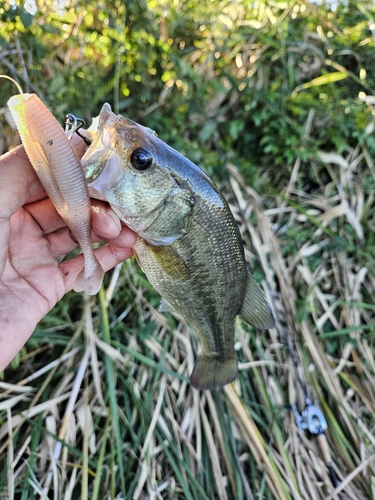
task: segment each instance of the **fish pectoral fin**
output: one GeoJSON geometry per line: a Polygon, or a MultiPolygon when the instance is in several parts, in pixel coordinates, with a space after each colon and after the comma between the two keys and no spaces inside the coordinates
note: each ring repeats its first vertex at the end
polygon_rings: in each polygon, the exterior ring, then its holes
{"type": "Polygon", "coordinates": [[[173,313],[177,312],[175,310],[168,301],[163,298],[162,299],[158,308],[158,311],[161,312],[168,312],[173,313]]]}
{"type": "Polygon", "coordinates": [[[192,373],[190,379],[192,386],[197,389],[205,390],[209,390],[223,387],[223,386],[232,382],[236,379],[238,372],[238,360],[234,352],[234,356],[226,360],[219,360],[204,354],[199,355],[197,359],[192,373]]]}
{"type": "Polygon", "coordinates": [[[264,329],[272,328],[275,324],[275,321],[269,304],[262,290],[251,274],[249,270],[247,270],[247,287],[245,297],[241,308],[239,314],[242,320],[257,328],[264,329]]]}
{"type": "Polygon", "coordinates": [[[170,246],[155,246],[149,245],[149,248],[152,253],[154,257],[167,275],[175,279],[180,280],[186,280],[190,278],[190,271],[186,263],[176,251],[170,246]]]}

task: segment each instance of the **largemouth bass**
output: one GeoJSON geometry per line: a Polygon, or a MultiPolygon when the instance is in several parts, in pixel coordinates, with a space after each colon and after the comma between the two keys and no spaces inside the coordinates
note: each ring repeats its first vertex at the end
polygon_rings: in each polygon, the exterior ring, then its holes
{"type": "Polygon", "coordinates": [[[162,141],[151,130],[112,112],[109,105],[105,104],[100,113],[93,142],[81,160],[92,197],[107,201],[122,221],[138,234],[134,251],[140,265],[150,282],[162,297],[161,310],[174,310],[183,316],[194,330],[201,344],[201,350],[191,375],[191,383],[197,389],[211,389],[221,387],[235,379],[239,370],[234,345],[235,317],[239,314],[241,318],[255,327],[265,329],[274,326],[274,319],[264,294],[252,276],[246,263],[241,239],[237,225],[223,195],[201,169],[162,141]]]}

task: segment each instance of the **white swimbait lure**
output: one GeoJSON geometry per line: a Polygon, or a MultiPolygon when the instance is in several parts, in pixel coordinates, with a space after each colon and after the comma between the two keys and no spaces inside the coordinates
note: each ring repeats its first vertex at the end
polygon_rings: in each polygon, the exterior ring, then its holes
{"type": "Polygon", "coordinates": [[[79,243],[84,254],[85,266],[77,277],[73,287],[76,292],[84,291],[90,295],[96,294],[101,286],[104,272],[94,253],[91,242],[91,209],[88,189],[80,159],[66,134],[56,119],[36,94],[21,93],[11,97],[7,103],[18,129],[28,157],[46,192],[56,209],[79,243]]]}

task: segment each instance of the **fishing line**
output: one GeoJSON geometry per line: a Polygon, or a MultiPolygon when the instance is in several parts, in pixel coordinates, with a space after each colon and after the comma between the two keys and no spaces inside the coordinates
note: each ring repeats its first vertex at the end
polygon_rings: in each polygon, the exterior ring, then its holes
{"type": "Polygon", "coordinates": [[[4,74],[0,75],[0,78],[6,79],[10,81],[16,86],[19,93],[19,94],[23,94],[23,91],[20,85],[16,80],[11,77],[7,76],[9,75],[2,75],[4,74]]]}

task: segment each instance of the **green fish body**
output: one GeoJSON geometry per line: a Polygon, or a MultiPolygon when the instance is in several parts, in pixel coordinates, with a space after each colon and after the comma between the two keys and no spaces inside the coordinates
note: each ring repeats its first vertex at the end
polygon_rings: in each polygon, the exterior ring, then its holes
{"type": "Polygon", "coordinates": [[[158,138],[151,130],[112,112],[109,105],[105,103],[99,116],[97,131],[93,141],[82,161],[91,196],[108,202],[123,222],[136,232],[138,236],[134,251],[138,261],[150,282],[163,298],[160,311],[176,311],[184,317],[194,330],[201,344],[201,350],[191,376],[191,384],[197,389],[211,389],[221,387],[235,379],[238,371],[237,358],[234,348],[235,319],[238,314],[251,325],[260,328],[271,328],[274,324],[274,319],[264,294],[251,275],[244,257],[243,246],[237,225],[223,195],[202,170],[158,138]]]}

